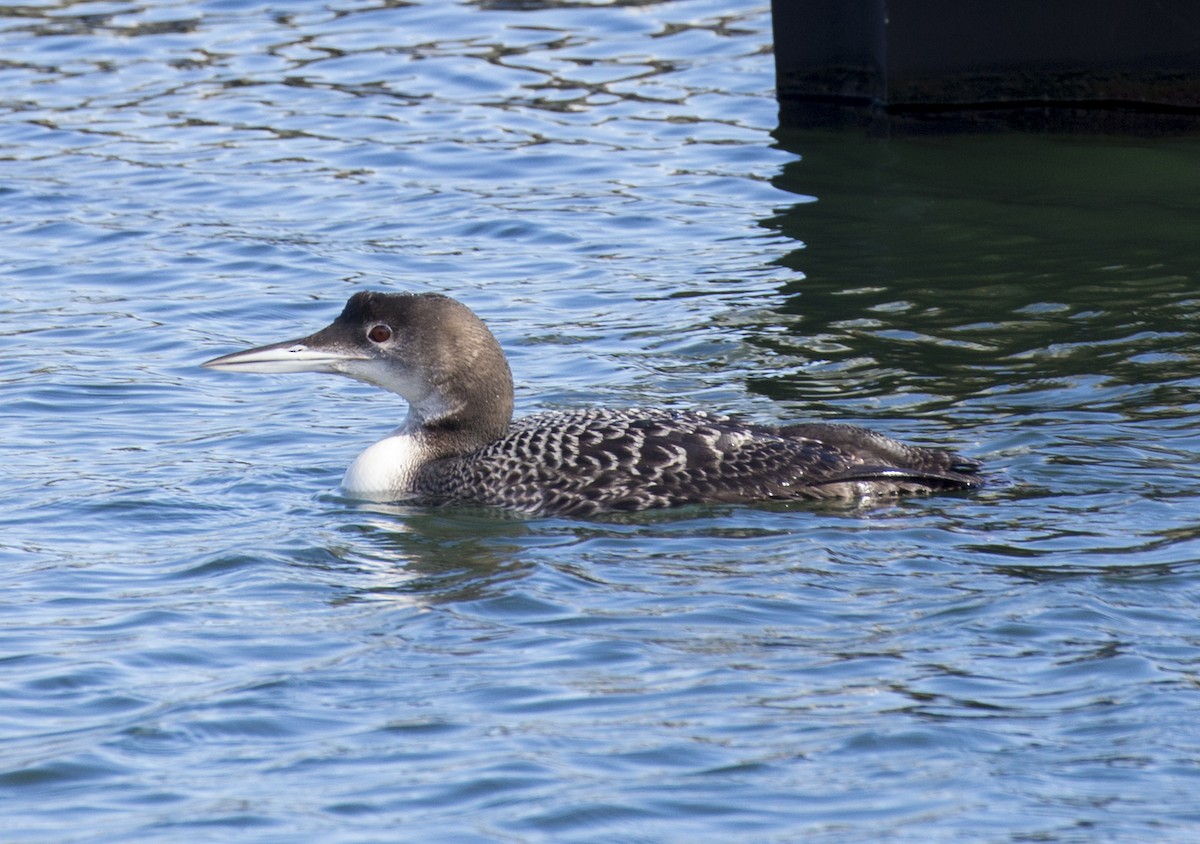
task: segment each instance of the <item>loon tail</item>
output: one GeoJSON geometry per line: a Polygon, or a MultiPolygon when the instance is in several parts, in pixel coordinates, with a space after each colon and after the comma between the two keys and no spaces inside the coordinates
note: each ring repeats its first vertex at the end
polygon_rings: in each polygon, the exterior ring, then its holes
{"type": "Polygon", "coordinates": [[[898,468],[894,466],[862,465],[822,481],[819,485],[853,482],[891,482],[902,488],[909,485],[932,491],[972,490],[984,487],[984,479],[977,473],[982,465],[973,460],[961,459],[943,471],[934,471],[912,468],[898,468]]]}
{"type": "Polygon", "coordinates": [[[865,458],[862,464],[850,467],[821,481],[820,485],[854,482],[877,482],[892,483],[902,489],[937,491],[978,489],[984,486],[980,462],[950,451],[911,446],[870,430],[854,426],[829,423],[808,423],[788,426],[780,430],[783,435],[791,439],[818,440],[830,446],[861,455],[865,458]]]}

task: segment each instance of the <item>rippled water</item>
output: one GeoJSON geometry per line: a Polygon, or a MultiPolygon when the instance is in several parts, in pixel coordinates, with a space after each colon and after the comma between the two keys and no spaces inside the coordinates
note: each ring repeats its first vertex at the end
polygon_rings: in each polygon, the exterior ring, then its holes
{"type": "Polygon", "coordinates": [[[0,798],[6,841],[51,841],[1192,841],[1200,831],[1200,552],[1196,352],[1200,154],[1192,141],[1009,136],[870,140],[848,133],[775,136],[768,7],[694,0],[646,4],[307,2],[285,4],[62,2],[7,7],[0,18],[0,253],[6,293],[0,351],[7,492],[0,510],[0,798]],[[995,484],[979,495],[934,497],[879,507],[723,507],[592,522],[361,505],[336,494],[344,465],[403,416],[402,401],[357,384],[312,376],[238,378],[197,368],[213,354],[304,333],[325,323],[361,288],[449,291],[483,314],[511,354],[521,412],[589,404],[703,406],[766,421],[817,417],[861,422],[917,442],[950,445],[987,461],[995,484]]]}

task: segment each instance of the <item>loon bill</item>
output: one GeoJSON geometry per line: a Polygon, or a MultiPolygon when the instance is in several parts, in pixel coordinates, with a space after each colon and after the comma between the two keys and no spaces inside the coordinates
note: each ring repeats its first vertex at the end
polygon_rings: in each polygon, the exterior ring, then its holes
{"type": "Polygon", "coordinates": [[[202,364],[217,370],[258,373],[323,372],[348,376],[399,394],[410,404],[403,426],[364,451],[347,470],[341,486],[348,496],[375,501],[417,500],[425,503],[494,506],[529,514],[582,516],[702,503],[866,497],[980,488],[979,462],[951,452],[911,446],[860,427],[823,423],[765,427],[710,413],[651,409],[587,409],[542,413],[513,421],[513,384],[508,362],[492,333],[467,306],[440,294],[358,292],[331,325],[307,337],[225,355],[202,364]]]}

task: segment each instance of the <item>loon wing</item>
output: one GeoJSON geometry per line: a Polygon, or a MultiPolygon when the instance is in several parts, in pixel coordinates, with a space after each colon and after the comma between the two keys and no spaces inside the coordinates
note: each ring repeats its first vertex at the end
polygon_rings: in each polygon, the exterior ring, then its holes
{"type": "MultiPolygon", "coordinates": [[[[580,478],[574,492],[609,509],[640,509],[706,501],[736,503],[773,499],[855,497],[867,494],[892,495],[979,487],[978,463],[950,452],[909,446],[869,430],[850,426],[816,423],[778,429],[707,417],[682,417],[665,426],[660,420],[637,420],[627,424],[622,436],[598,444],[609,460],[620,454],[612,470],[590,478],[580,478]]],[[[586,464],[589,449],[585,447],[579,454],[586,464]]]]}

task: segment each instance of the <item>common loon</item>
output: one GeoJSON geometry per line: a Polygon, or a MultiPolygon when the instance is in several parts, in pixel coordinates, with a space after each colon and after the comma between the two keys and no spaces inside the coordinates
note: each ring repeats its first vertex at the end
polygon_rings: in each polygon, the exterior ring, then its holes
{"type": "Polygon", "coordinates": [[[701,411],[588,409],[546,412],[513,421],[513,384],[510,369],[499,343],[481,320],[462,303],[440,294],[358,292],[331,325],[307,337],[228,354],[202,364],[216,370],[259,373],[322,372],[344,375],[398,393],[410,404],[405,424],[363,452],[346,471],[341,487],[349,497],[378,501],[416,500],[427,503],[495,506],[532,515],[581,516],[701,503],[865,497],[982,487],[979,462],[950,452],[910,446],[860,427],[819,422],[771,428],[701,411]]]}

